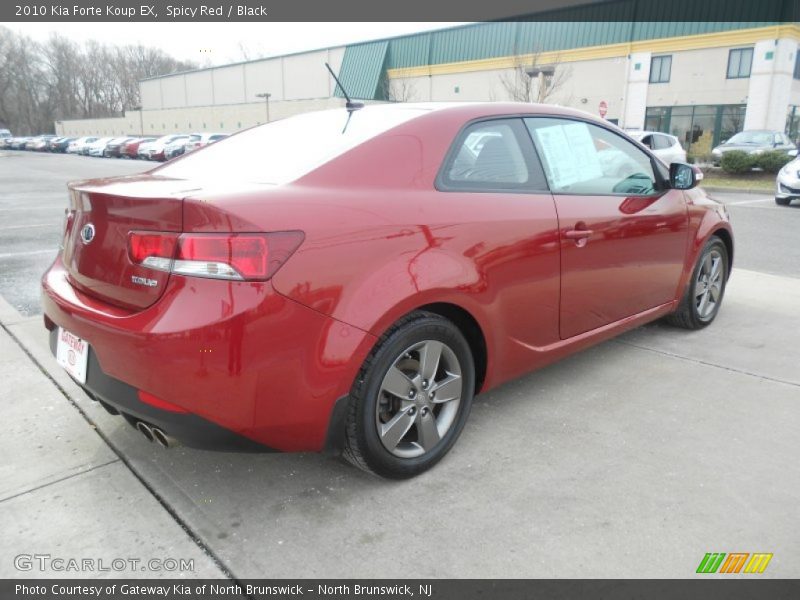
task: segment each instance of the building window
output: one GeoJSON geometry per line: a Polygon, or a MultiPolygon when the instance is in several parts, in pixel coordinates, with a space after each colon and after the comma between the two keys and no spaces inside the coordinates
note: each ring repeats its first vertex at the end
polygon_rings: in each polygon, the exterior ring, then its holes
{"type": "Polygon", "coordinates": [[[743,130],[746,105],[697,105],[693,106],[647,107],[646,111],[645,130],[663,132],[677,137],[691,160],[704,160],[712,148],[743,130]]]}
{"type": "Polygon", "coordinates": [[[652,58],[649,82],[652,83],[666,83],[670,81],[671,67],[671,55],[667,55],[665,56],[657,56],[652,58]]]}
{"type": "Polygon", "coordinates": [[[753,54],[753,48],[742,48],[738,49],[730,49],[727,71],[727,79],[742,78],[746,78],[750,77],[753,54]]]}
{"type": "Polygon", "coordinates": [[[800,80],[800,51],[796,52],[796,57],[794,69],[794,79],[796,79],[800,80]]]}

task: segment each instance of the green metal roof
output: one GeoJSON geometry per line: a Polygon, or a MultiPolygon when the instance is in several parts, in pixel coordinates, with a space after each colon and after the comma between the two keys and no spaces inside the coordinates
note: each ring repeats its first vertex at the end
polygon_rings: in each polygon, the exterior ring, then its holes
{"type": "Polygon", "coordinates": [[[382,99],[381,81],[385,79],[385,69],[412,67],[495,58],[535,52],[561,51],[578,48],[727,31],[771,25],[796,20],[792,0],[671,0],[663,3],[644,0],[612,0],[535,14],[513,21],[485,22],[347,46],[342,66],[342,82],[354,98],[382,99]],[[738,22],[717,22],[719,14],[734,14],[746,20],[738,22]]]}
{"type": "Polygon", "coordinates": [[[771,25],[778,22],[659,22],[605,21],[518,21],[481,23],[402,37],[389,40],[387,68],[391,69],[495,58],[535,52],[548,52],[645,40],[727,31],[771,25]]]}
{"type": "MultiPolygon", "coordinates": [[[[364,99],[382,99],[384,90],[379,89],[386,67],[386,57],[389,46],[389,40],[378,41],[346,46],[341,68],[338,77],[342,85],[351,98],[364,99]]],[[[337,85],[334,95],[338,97],[345,97],[337,85]]]]}

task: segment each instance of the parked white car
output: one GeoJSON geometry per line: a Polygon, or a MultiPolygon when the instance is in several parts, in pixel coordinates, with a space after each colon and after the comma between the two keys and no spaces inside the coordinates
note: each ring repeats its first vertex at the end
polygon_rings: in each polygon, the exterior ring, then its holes
{"type": "Polygon", "coordinates": [[[783,206],[788,206],[792,200],[800,199],[800,158],[796,158],[785,165],[779,172],[776,179],[776,191],[775,200],[776,204],[783,206]]]}
{"type": "Polygon", "coordinates": [[[223,133],[197,133],[191,135],[189,140],[184,147],[184,152],[188,153],[195,150],[225,138],[229,136],[229,134],[223,133]]]}
{"type": "Polygon", "coordinates": [[[647,147],[660,159],[667,165],[669,165],[674,162],[687,162],[687,157],[686,153],[677,137],[662,132],[642,131],[627,132],[632,137],[647,147]]]}
{"type": "Polygon", "coordinates": [[[145,148],[143,151],[140,145],[139,154],[140,158],[145,158],[151,160],[156,160],[161,161],[166,160],[165,155],[166,146],[179,138],[189,139],[187,134],[171,134],[163,136],[152,142],[146,145],[142,144],[145,148]]]}
{"type": "Polygon", "coordinates": [[[189,141],[191,136],[187,135],[183,136],[179,136],[174,139],[168,144],[165,145],[163,159],[168,160],[181,155],[184,153],[186,143],[189,141]]]}
{"type": "Polygon", "coordinates": [[[96,141],[99,138],[92,136],[84,136],[74,140],[68,145],[67,149],[67,153],[74,154],[82,154],[84,147],[96,141]]]}
{"type": "Polygon", "coordinates": [[[83,153],[90,156],[102,157],[106,146],[114,138],[110,137],[97,138],[94,142],[87,145],[83,153]]]}

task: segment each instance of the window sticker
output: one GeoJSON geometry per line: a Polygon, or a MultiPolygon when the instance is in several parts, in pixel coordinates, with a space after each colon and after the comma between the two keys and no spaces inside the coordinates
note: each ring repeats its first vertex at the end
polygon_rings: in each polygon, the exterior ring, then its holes
{"type": "Polygon", "coordinates": [[[586,181],[603,177],[603,172],[593,140],[586,124],[582,123],[571,123],[571,124],[537,128],[536,135],[538,143],[544,153],[551,181],[553,187],[562,189],[578,182],[586,181]]]}

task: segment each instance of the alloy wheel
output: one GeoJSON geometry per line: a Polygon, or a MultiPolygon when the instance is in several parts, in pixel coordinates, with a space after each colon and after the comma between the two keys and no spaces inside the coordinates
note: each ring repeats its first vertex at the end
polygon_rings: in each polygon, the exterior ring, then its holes
{"type": "Polygon", "coordinates": [[[410,346],[396,358],[384,377],[380,389],[375,418],[378,435],[385,449],[395,456],[402,458],[414,458],[430,452],[435,448],[454,424],[461,401],[463,384],[461,367],[455,353],[448,345],[436,340],[426,340],[410,346]]]}
{"type": "Polygon", "coordinates": [[[721,253],[713,248],[705,257],[698,272],[695,284],[695,305],[698,317],[704,321],[710,319],[714,314],[721,299],[724,273],[724,262],[721,253]]]}

